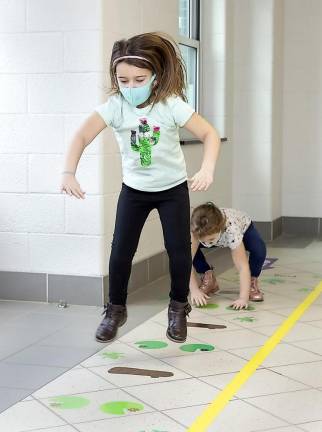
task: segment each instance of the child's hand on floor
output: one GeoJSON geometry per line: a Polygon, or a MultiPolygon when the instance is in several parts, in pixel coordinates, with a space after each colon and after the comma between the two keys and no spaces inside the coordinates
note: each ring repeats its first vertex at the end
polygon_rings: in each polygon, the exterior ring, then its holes
{"type": "Polygon", "coordinates": [[[195,290],[191,290],[191,303],[196,306],[203,306],[207,305],[207,301],[210,297],[208,296],[200,290],[199,289],[195,290]]]}
{"type": "Polygon", "coordinates": [[[231,305],[232,308],[237,310],[246,309],[247,309],[248,305],[248,301],[245,300],[241,298],[236,299],[231,305]]]}

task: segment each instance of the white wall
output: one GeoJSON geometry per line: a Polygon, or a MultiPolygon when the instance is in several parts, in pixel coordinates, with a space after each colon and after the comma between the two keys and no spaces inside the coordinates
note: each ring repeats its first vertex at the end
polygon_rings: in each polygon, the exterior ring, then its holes
{"type": "Polygon", "coordinates": [[[282,211],[284,216],[322,217],[322,93],[322,26],[322,2],[318,0],[303,1],[299,0],[285,0],[284,69],[283,155],[283,170],[282,183],[283,205],[282,211]]]}
{"type": "Polygon", "coordinates": [[[62,169],[63,155],[71,135],[79,123],[98,103],[102,90],[101,27],[100,0],[12,0],[0,2],[0,123],[0,270],[43,272],[92,275],[101,273],[104,226],[102,205],[103,201],[103,190],[101,179],[103,149],[100,138],[86,151],[79,170],[79,179],[87,192],[87,198],[83,203],[59,194],[60,173],[62,169]]]}
{"type": "MultiPolygon", "coordinates": [[[[202,66],[201,71],[201,113],[218,131],[221,137],[228,137],[228,142],[222,144],[220,154],[216,168],[214,185],[205,193],[197,193],[191,194],[192,205],[196,205],[208,200],[214,201],[218,206],[231,207],[232,203],[232,98],[233,94],[232,81],[232,66],[233,52],[232,37],[233,23],[232,2],[228,0],[202,0],[201,5],[201,62],[202,66]]],[[[200,146],[190,149],[191,155],[190,161],[193,161],[193,152],[200,154],[200,146]]],[[[193,168],[198,170],[199,157],[193,168]]]]}
{"type": "Polygon", "coordinates": [[[257,221],[270,221],[275,218],[281,216],[279,200],[277,195],[279,187],[280,166],[274,163],[274,155],[277,155],[280,147],[280,135],[281,125],[276,121],[280,107],[280,101],[278,90],[282,85],[280,77],[281,68],[280,59],[275,56],[274,46],[282,41],[281,25],[282,9],[278,0],[235,0],[234,5],[234,106],[233,129],[233,206],[245,210],[257,221]],[[275,7],[279,8],[278,21],[275,15],[275,7]]]}
{"type": "MultiPolygon", "coordinates": [[[[112,46],[115,40],[142,32],[160,30],[168,33],[177,39],[178,25],[178,6],[175,0],[57,0],[11,0],[0,2],[0,191],[0,270],[86,275],[98,275],[107,274],[111,240],[114,224],[116,203],[121,183],[120,155],[112,133],[107,129],[86,149],[79,166],[77,177],[86,193],[86,199],[82,201],[60,194],[59,186],[64,154],[71,137],[83,119],[100,103],[106,99],[106,88],[109,84],[106,76],[112,46]]],[[[135,260],[140,260],[163,250],[163,238],[158,215],[153,211],[144,228],[135,260]]],[[[190,174],[198,169],[201,159],[201,145],[184,149],[190,174]]]]}
{"type": "MultiPolygon", "coordinates": [[[[114,224],[116,202],[121,182],[120,154],[111,131],[106,130],[86,150],[79,167],[78,178],[88,195],[84,202],[58,193],[64,152],[71,136],[84,117],[106,98],[106,73],[113,41],[145,31],[162,30],[177,38],[178,24],[177,2],[172,0],[57,0],[11,0],[0,2],[0,251],[0,270],[89,275],[107,274],[109,252],[114,224]]],[[[321,33],[322,3],[318,0],[202,0],[202,99],[201,112],[229,141],[223,144],[214,183],[207,193],[191,193],[191,202],[193,206],[210,199],[223,206],[234,206],[247,210],[255,220],[269,221],[280,216],[321,216],[322,197],[321,81],[322,54],[320,45],[321,33]]],[[[144,229],[135,260],[139,261],[164,249],[160,221],[155,211],[150,216],[144,229]]],[[[202,157],[202,145],[188,145],[183,148],[190,176],[199,169],[202,157]]]]}
{"type": "Polygon", "coordinates": [[[272,186],[271,203],[271,221],[283,216],[282,207],[282,158],[283,153],[282,149],[283,145],[283,82],[284,46],[284,1],[275,1],[273,13],[274,31],[273,54],[273,65],[272,104],[273,108],[272,113],[272,148],[271,171],[271,182],[272,186]]]}

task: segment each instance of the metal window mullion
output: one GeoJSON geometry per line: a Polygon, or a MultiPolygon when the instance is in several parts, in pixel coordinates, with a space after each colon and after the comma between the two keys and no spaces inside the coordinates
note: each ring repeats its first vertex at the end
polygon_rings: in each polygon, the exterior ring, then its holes
{"type": "Polygon", "coordinates": [[[199,49],[200,42],[198,40],[190,39],[192,38],[187,38],[183,36],[179,36],[178,39],[179,44],[185,45],[191,47],[198,49],[199,49]]]}
{"type": "Polygon", "coordinates": [[[200,1],[198,0],[190,0],[189,3],[189,9],[190,7],[189,14],[190,25],[189,28],[189,34],[190,38],[197,40],[199,40],[200,36],[200,1]]]}

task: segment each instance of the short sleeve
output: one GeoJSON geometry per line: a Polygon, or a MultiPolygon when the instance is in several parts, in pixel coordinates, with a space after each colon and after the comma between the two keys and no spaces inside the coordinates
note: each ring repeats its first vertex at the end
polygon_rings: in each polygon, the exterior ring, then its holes
{"type": "Polygon", "coordinates": [[[177,97],[172,97],[169,99],[169,103],[172,114],[175,122],[179,127],[183,127],[185,124],[190,118],[195,111],[194,110],[189,104],[183,101],[180,97],[176,96],[177,97]]]}
{"type": "Polygon", "coordinates": [[[238,226],[234,225],[231,229],[228,235],[229,241],[229,248],[233,250],[234,249],[235,249],[242,243],[243,239],[243,234],[240,230],[238,226]]]}
{"type": "Polygon", "coordinates": [[[119,103],[118,98],[115,94],[115,96],[110,96],[106,102],[96,107],[95,110],[103,119],[106,124],[112,127],[115,127],[115,115],[117,111],[119,108],[119,103]]]}

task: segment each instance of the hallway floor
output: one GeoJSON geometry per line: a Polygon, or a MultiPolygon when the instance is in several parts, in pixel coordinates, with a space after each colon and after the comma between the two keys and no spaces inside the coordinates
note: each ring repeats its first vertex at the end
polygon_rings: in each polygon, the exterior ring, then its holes
{"type": "MultiPolygon", "coordinates": [[[[100,319],[100,308],[74,306],[60,310],[55,305],[33,304],[18,302],[0,302],[0,378],[0,411],[0,431],[7,432],[184,432],[230,381],[322,279],[322,241],[295,242],[279,241],[268,246],[268,257],[278,259],[261,274],[261,287],[266,295],[264,303],[251,303],[248,311],[233,311],[227,307],[238,293],[238,278],[235,270],[231,268],[219,275],[220,293],[211,299],[211,304],[204,308],[194,308],[188,322],[219,325],[224,328],[212,328],[188,327],[189,336],[185,344],[174,344],[166,338],[166,307],[168,280],[162,279],[151,285],[149,294],[144,296],[144,313],[139,291],[130,297],[129,323],[122,328],[118,340],[108,345],[101,345],[93,341],[93,334],[100,319]],[[135,368],[129,371],[112,368],[135,368]]],[[[322,432],[322,295],[308,309],[292,329],[227,405],[209,428],[209,432],[277,432],[322,432]]]]}

